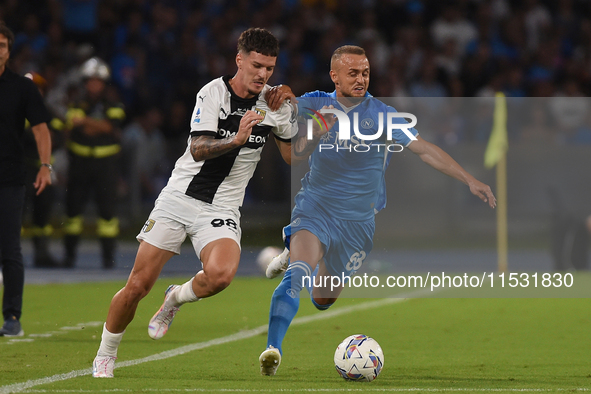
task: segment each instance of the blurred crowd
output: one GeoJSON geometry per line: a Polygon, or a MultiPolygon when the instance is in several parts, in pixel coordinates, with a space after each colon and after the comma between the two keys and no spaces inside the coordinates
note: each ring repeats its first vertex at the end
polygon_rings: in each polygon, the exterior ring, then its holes
{"type": "MultiPolygon", "coordinates": [[[[37,72],[46,79],[46,102],[56,117],[64,117],[68,105],[79,92],[79,66],[93,56],[104,59],[111,68],[110,95],[124,104],[126,115],[123,131],[123,148],[133,149],[135,154],[124,159],[124,178],[136,180],[135,187],[124,181],[121,188],[123,194],[136,191],[150,204],[166,181],[176,159],[184,150],[196,93],[204,84],[217,77],[235,72],[236,41],[241,32],[251,26],[268,27],[281,41],[281,50],[271,84],[289,84],[296,94],[318,89],[332,91],[334,87],[328,75],[330,55],[337,46],[353,43],[365,48],[371,63],[371,94],[382,97],[488,97],[501,90],[509,97],[578,97],[591,95],[591,2],[587,0],[255,0],[42,0],[34,1],[4,0],[0,5],[0,17],[16,34],[10,66],[17,73],[37,72]]],[[[451,138],[442,138],[434,142],[446,145],[463,141],[484,143],[487,134],[463,132],[451,138]]],[[[562,142],[591,143],[591,138],[561,138],[562,142]]],[[[261,189],[268,196],[278,189],[261,183],[261,189]]],[[[269,169],[262,168],[276,178],[282,167],[269,169]]],[[[525,133],[511,135],[516,141],[529,135],[525,133]]],[[[585,100],[579,113],[588,114],[585,100]]]]}

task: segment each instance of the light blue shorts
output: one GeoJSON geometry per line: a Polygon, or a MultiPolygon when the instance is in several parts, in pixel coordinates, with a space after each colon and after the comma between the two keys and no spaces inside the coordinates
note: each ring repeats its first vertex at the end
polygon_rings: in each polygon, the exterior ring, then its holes
{"type": "Polygon", "coordinates": [[[300,198],[292,212],[291,223],[283,229],[285,246],[289,249],[291,236],[301,230],[308,230],[317,237],[325,248],[324,260],[330,274],[338,276],[352,276],[359,270],[373,246],[373,237],[375,230],[375,222],[373,218],[366,221],[350,221],[332,218],[321,208],[311,201],[300,198]]]}

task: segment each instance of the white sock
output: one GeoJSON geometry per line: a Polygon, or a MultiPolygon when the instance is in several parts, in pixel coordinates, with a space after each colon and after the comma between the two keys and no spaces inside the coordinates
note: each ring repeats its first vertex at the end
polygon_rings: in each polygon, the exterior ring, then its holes
{"type": "Polygon", "coordinates": [[[107,330],[105,322],[103,329],[103,331],[100,346],[97,355],[104,356],[117,357],[117,353],[118,347],[122,339],[123,335],[125,331],[121,333],[112,333],[107,330]]]}
{"type": "Polygon", "coordinates": [[[186,303],[193,302],[200,300],[195,294],[193,290],[193,283],[194,277],[176,289],[175,293],[176,303],[177,307],[186,303]]]}
{"type": "Polygon", "coordinates": [[[290,250],[286,248],[285,247],[283,251],[280,255],[282,259],[286,259],[285,258],[290,252],[290,250]]]}

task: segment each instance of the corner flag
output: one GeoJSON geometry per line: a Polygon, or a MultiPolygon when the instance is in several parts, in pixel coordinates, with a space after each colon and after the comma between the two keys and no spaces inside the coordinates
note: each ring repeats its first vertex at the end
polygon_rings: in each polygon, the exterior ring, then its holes
{"type": "Polygon", "coordinates": [[[490,138],[485,152],[484,163],[485,167],[490,169],[496,166],[497,202],[497,238],[498,272],[506,272],[508,265],[508,232],[507,209],[507,166],[506,153],[508,148],[507,125],[507,110],[506,99],[503,93],[496,93],[493,125],[490,138]]]}
{"type": "Polygon", "coordinates": [[[484,164],[487,169],[491,169],[499,162],[506,152],[508,147],[507,126],[507,107],[505,95],[500,92],[496,92],[495,105],[492,130],[489,141],[486,148],[484,159],[484,164]]]}

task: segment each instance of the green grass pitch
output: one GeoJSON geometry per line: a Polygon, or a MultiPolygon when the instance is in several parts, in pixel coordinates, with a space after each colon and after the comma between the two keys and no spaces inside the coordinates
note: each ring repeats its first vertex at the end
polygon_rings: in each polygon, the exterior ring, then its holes
{"type": "MultiPolygon", "coordinates": [[[[139,306],[135,319],[128,328],[120,347],[118,363],[132,362],[136,364],[115,369],[115,379],[94,379],[88,374],[58,380],[55,376],[89,369],[99,344],[102,327],[111,298],[124,282],[26,286],[22,321],[26,336],[16,341],[0,337],[0,394],[12,392],[146,392],[359,392],[492,392],[589,391],[591,387],[591,303],[589,299],[465,299],[431,298],[413,299],[355,311],[292,326],[284,343],[284,356],[277,375],[273,377],[259,376],[258,356],[266,345],[266,334],[262,331],[231,342],[216,344],[175,356],[175,349],[251,331],[267,323],[270,296],[278,281],[259,278],[237,278],[227,290],[212,298],[183,306],[167,335],[159,341],[152,341],[147,334],[147,323],[162,302],[163,292],[168,284],[182,282],[184,278],[179,280],[161,279],[139,306]],[[347,335],[363,333],[376,339],[384,349],[385,363],[381,375],[372,383],[347,382],[338,376],[332,361],[335,348],[347,335]],[[158,361],[140,362],[133,361],[170,350],[173,356],[158,361]]],[[[340,299],[329,312],[374,301],[367,299],[340,299]]],[[[302,300],[298,317],[321,315],[306,298],[302,300]]]]}

